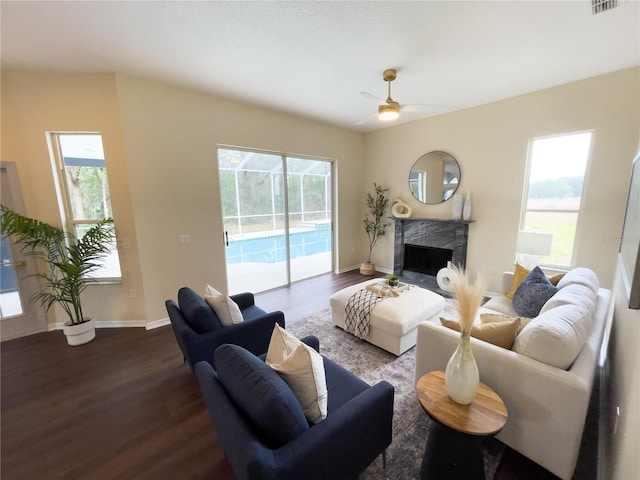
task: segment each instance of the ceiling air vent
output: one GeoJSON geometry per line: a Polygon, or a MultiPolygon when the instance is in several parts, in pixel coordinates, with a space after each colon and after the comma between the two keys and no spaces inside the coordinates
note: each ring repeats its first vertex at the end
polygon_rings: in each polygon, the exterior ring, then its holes
{"type": "Polygon", "coordinates": [[[593,15],[601,13],[614,8],[618,5],[618,0],[592,0],[592,11],[593,15]]]}

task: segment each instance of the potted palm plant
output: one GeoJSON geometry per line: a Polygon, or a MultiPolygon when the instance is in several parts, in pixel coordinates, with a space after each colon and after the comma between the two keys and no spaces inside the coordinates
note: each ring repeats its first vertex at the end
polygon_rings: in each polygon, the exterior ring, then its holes
{"type": "Polygon", "coordinates": [[[365,228],[369,241],[369,253],[367,261],[362,263],[360,269],[361,274],[370,276],[375,274],[375,265],[371,261],[371,257],[373,249],[380,237],[384,236],[387,228],[390,224],[383,219],[384,215],[389,203],[386,193],[389,189],[378,185],[374,182],[374,194],[367,193],[366,206],[368,211],[365,215],[364,222],[365,228]]]}
{"type": "Polygon", "coordinates": [[[68,316],[63,328],[69,345],[80,345],[89,342],[95,338],[95,321],[84,316],[81,301],[81,294],[88,284],[96,280],[90,276],[101,265],[97,262],[109,253],[112,244],[115,239],[115,232],[111,218],[104,219],[88,230],[81,238],[38,220],[23,216],[0,204],[0,211],[2,215],[0,224],[2,235],[13,236],[17,242],[22,244],[22,253],[33,257],[44,265],[35,276],[40,278],[42,289],[33,296],[32,301],[37,301],[48,311],[54,304],[58,304],[68,316]]]}

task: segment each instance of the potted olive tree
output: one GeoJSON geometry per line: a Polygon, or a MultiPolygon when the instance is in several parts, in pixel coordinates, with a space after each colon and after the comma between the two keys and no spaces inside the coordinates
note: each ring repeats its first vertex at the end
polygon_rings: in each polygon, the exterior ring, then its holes
{"type": "Polygon", "coordinates": [[[32,301],[38,301],[47,311],[56,303],[64,310],[68,317],[63,329],[69,345],[80,345],[89,342],[95,338],[95,321],[84,316],[81,303],[81,294],[88,284],[96,280],[90,276],[101,265],[97,262],[108,254],[115,237],[112,219],[108,218],[101,221],[91,228],[80,238],[41,221],[23,216],[0,204],[2,218],[0,224],[2,234],[14,237],[17,243],[21,243],[23,253],[33,257],[43,265],[35,276],[40,278],[42,289],[33,296],[32,301]]]}
{"type": "Polygon", "coordinates": [[[368,212],[366,213],[363,221],[369,241],[369,253],[367,261],[362,263],[360,269],[361,274],[370,276],[375,274],[375,265],[371,261],[371,257],[373,249],[380,237],[384,236],[387,228],[390,224],[384,221],[384,215],[389,203],[386,193],[389,189],[378,185],[374,181],[374,194],[367,193],[366,204],[368,212]]]}

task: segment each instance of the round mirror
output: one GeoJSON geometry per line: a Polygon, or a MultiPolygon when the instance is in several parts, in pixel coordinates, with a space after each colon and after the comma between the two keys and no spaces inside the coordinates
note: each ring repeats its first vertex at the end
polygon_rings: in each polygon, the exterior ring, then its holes
{"type": "Polygon", "coordinates": [[[460,168],[455,158],[446,152],[440,151],[434,151],[425,154],[418,159],[414,164],[409,175],[409,187],[411,192],[416,199],[425,204],[438,204],[447,200],[454,194],[458,187],[460,180],[460,168]]]}

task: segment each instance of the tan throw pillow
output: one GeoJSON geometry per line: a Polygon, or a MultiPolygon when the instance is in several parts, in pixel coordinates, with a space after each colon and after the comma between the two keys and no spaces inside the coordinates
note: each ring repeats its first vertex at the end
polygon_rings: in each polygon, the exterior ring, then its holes
{"type": "Polygon", "coordinates": [[[549,280],[552,285],[557,286],[558,282],[565,276],[565,273],[559,273],[548,277],[549,280]]]}
{"type": "MultiPolygon", "coordinates": [[[[514,318],[514,319],[501,322],[493,322],[478,326],[473,324],[471,331],[471,336],[473,337],[506,349],[511,349],[516,337],[516,333],[520,324],[520,318],[514,318]]],[[[441,317],[440,320],[442,325],[453,330],[460,331],[460,324],[456,321],[446,319],[441,317]]]]}
{"type": "Polygon", "coordinates": [[[203,296],[205,300],[214,311],[220,320],[223,327],[226,327],[241,323],[244,321],[241,311],[237,304],[228,296],[221,294],[216,296],[208,295],[203,296]]]}
{"type": "Polygon", "coordinates": [[[515,317],[504,315],[496,314],[492,314],[482,313],[480,315],[481,323],[484,324],[490,323],[503,322],[518,319],[520,320],[520,325],[517,330],[516,335],[520,333],[525,326],[531,321],[531,318],[523,317],[515,317]]]}
{"type": "Polygon", "coordinates": [[[327,417],[327,404],[328,394],[323,359],[319,353],[276,324],[272,334],[265,361],[268,365],[281,375],[300,403],[308,421],[315,424],[327,417]]]}
{"type": "Polygon", "coordinates": [[[517,263],[516,263],[512,281],[511,285],[509,289],[505,294],[508,298],[513,298],[516,291],[522,282],[528,275],[530,272],[530,270],[517,263]]]}

